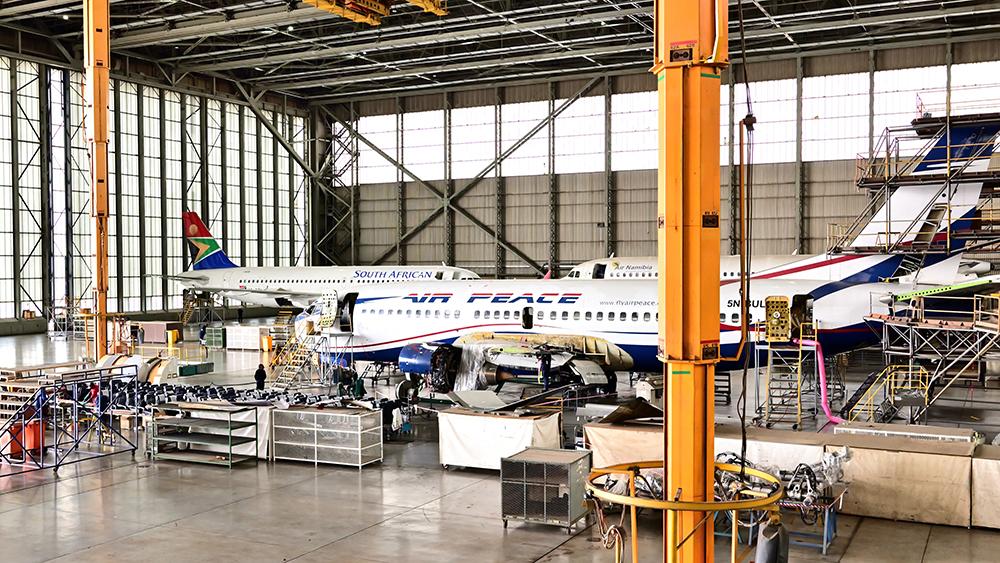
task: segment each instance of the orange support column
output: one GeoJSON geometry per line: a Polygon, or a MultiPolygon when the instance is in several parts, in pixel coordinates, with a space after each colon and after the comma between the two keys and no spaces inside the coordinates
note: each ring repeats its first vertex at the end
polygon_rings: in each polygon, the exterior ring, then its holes
{"type": "MultiPolygon", "coordinates": [[[[720,74],[728,62],[728,6],[725,0],[657,0],[655,7],[654,68],[658,83],[659,108],[658,242],[659,276],[659,353],[665,364],[664,420],[666,500],[711,501],[713,497],[714,419],[714,369],[719,357],[720,163],[720,74]]],[[[664,519],[664,554],[666,561],[712,561],[714,547],[711,514],[682,511],[664,519]]]]}
{"type": "Polygon", "coordinates": [[[107,177],[108,163],[108,98],[110,53],[109,31],[109,0],[84,0],[84,60],[85,82],[84,94],[85,112],[85,126],[90,164],[91,210],[93,225],[94,261],[92,265],[95,321],[94,359],[98,360],[108,352],[107,314],[108,274],[109,270],[108,251],[108,202],[109,198],[107,177]]]}

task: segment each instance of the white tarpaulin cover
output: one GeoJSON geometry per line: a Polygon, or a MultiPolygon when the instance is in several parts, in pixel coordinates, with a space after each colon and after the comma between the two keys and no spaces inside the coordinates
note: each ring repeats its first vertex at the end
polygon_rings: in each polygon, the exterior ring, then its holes
{"type": "MultiPolygon", "coordinates": [[[[270,411],[275,407],[267,406],[256,406],[255,410],[232,414],[233,421],[252,421],[256,415],[257,424],[256,428],[257,436],[258,458],[269,459],[269,451],[271,418],[270,411]]],[[[223,411],[199,410],[196,415],[199,418],[228,420],[229,414],[223,411]]],[[[247,455],[252,456],[254,452],[254,446],[251,442],[233,447],[232,452],[237,455],[247,455]]],[[[239,428],[232,431],[232,436],[254,436],[254,427],[239,428]]],[[[228,452],[227,446],[217,446],[199,445],[198,449],[209,451],[228,452]]]]}
{"type": "Polygon", "coordinates": [[[440,463],[444,465],[499,470],[501,458],[510,456],[530,447],[561,449],[561,418],[559,413],[519,417],[482,414],[457,408],[453,408],[438,414],[440,463]]]}

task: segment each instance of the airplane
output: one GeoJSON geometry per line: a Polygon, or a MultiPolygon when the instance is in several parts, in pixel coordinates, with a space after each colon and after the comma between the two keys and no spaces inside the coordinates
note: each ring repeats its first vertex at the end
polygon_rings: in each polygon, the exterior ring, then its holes
{"type": "MultiPolygon", "coordinates": [[[[397,362],[403,372],[425,377],[436,391],[479,389],[537,371],[540,358],[549,358],[558,379],[614,387],[617,371],[657,372],[663,368],[657,356],[657,280],[648,275],[616,280],[565,278],[545,281],[487,280],[441,282],[430,287],[420,282],[351,289],[340,302],[340,316],[351,329],[347,342],[333,338],[340,351],[356,360],[397,362]]],[[[930,289],[939,295],[947,294],[962,265],[963,240],[952,240],[945,251],[882,254],[865,251],[820,254],[754,273],[745,299],[737,279],[720,280],[720,371],[738,370],[755,350],[752,342],[741,348],[742,326],[755,333],[762,328],[767,297],[786,297],[794,310],[810,310],[817,340],[827,357],[877,343],[877,326],[865,317],[906,309],[909,304],[894,297],[930,289]]],[[[902,219],[888,214],[891,203],[910,210],[905,222],[922,225],[916,232],[895,231],[903,248],[915,248],[929,232],[934,241],[947,226],[948,216],[960,218],[951,225],[958,230],[976,211],[984,182],[956,182],[941,186],[930,185],[900,186],[853,239],[860,248],[882,245],[885,225],[902,219]],[[921,214],[938,206],[943,200],[951,206],[948,214],[921,214]]],[[[988,276],[975,286],[979,291],[1000,281],[1000,276],[988,276]]],[[[993,150],[979,152],[977,159],[989,159],[993,150]]],[[[1000,125],[986,133],[995,140],[1000,125]]]]}
{"type": "MultiPolygon", "coordinates": [[[[810,271],[818,265],[851,260],[871,251],[857,254],[856,250],[884,247],[891,243],[914,246],[944,239],[949,219],[953,230],[960,230],[974,214],[984,186],[982,181],[954,181],[950,198],[944,186],[933,182],[917,185],[904,185],[897,187],[886,201],[876,208],[870,208],[871,214],[865,221],[858,220],[856,233],[850,242],[840,249],[810,256],[780,255],[752,255],[748,274],[753,279],[815,278],[816,272],[810,271]]],[[[950,127],[951,135],[940,132],[925,156],[912,164],[914,176],[941,174],[951,159],[951,166],[973,172],[986,170],[990,163],[1000,124],[989,123],[981,125],[955,125],[950,127]],[[951,146],[952,158],[948,158],[949,142],[951,146]]],[[[954,257],[955,247],[949,252],[929,252],[919,262],[911,261],[911,273],[900,272],[898,277],[903,281],[948,285],[971,280],[990,271],[991,263],[954,257]],[[933,265],[950,260],[959,260],[957,271],[949,263],[935,269],[933,265]],[[918,272],[920,279],[911,276],[918,272]]],[[[657,257],[612,257],[583,262],[570,270],[565,279],[634,279],[657,278],[657,257]]],[[[740,276],[740,256],[725,255],[720,258],[720,279],[734,284],[740,276]]],[[[834,278],[840,274],[836,269],[829,269],[834,278]]]]}
{"type": "MultiPolygon", "coordinates": [[[[563,277],[570,279],[630,279],[657,278],[657,271],[658,265],[656,256],[640,257],[613,257],[596,259],[582,262],[574,267],[563,277]]],[[[750,275],[801,260],[805,257],[797,255],[761,255],[752,257],[752,262],[750,270],[750,275]]],[[[720,259],[720,279],[738,278],[740,274],[739,255],[723,255],[720,259]]]]}
{"type": "Polygon", "coordinates": [[[248,304],[284,307],[307,307],[322,295],[339,291],[347,285],[387,284],[404,281],[477,280],[478,275],[467,269],[445,266],[380,266],[240,267],[231,260],[195,212],[183,212],[184,235],[191,247],[194,258],[192,270],[171,276],[188,290],[213,293],[248,304]]]}

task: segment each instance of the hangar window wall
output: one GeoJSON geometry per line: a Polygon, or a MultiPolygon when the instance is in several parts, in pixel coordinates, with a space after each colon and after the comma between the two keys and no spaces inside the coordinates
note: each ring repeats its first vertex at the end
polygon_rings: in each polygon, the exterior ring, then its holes
{"type": "MultiPolygon", "coordinates": [[[[190,261],[181,239],[181,212],[186,208],[200,213],[236,263],[306,265],[306,174],[259,122],[251,110],[236,102],[174,91],[113,79],[109,99],[109,156],[110,254],[109,310],[120,312],[181,308],[183,290],[165,276],[183,271],[190,261]]],[[[82,74],[0,56],[0,236],[13,242],[0,246],[0,318],[18,317],[25,311],[43,315],[50,306],[65,306],[69,300],[90,308],[92,238],[82,74]]],[[[306,150],[306,122],[304,115],[265,110],[269,121],[279,128],[302,155],[306,150]]]]}

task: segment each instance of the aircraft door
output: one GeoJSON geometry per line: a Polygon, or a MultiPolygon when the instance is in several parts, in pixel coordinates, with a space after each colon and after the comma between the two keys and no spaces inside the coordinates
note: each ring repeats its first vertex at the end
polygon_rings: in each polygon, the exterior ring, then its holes
{"type": "Polygon", "coordinates": [[[592,276],[593,279],[604,279],[606,274],[606,268],[607,268],[606,264],[597,264],[594,268],[592,276]]]}
{"type": "Polygon", "coordinates": [[[353,332],[353,315],[356,302],[358,295],[355,291],[345,295],[343,299],[339,301],[338,320],[339,327],[342,332],[353,332]]]}
{"type": "Polygon", "coordinates": [[[521,320],[522,328],[526,330],[531,330],[533,327],[533,307],[524,307],[522,311],[521,320]]]}

